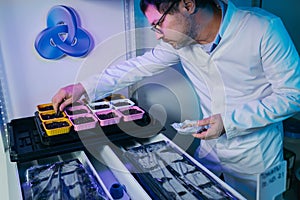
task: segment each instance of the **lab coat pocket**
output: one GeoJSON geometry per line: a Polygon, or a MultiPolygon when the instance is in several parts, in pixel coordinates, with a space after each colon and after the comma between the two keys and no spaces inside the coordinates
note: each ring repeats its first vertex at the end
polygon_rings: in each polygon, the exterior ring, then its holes
{"type": "Polygon", "coordinates": [[[244,136],[240,136],[230,140],[225,140],[218,144],[218,154],[220,159],[223,166],[239,173],[248,174],[256,174],[262,172],[264,169],[264,164],[262,151],[261,146],[257,140],[257,138],[249,135],[244,136]]]}
{"type": "Polygon", "coordinates": [[[250,134],[234,138],[230,140],[224,140],[218,144],[218,154],[221,161],[225,165],[230,168],[240,173],[251,174],[257,174],[262,172],[269,167],[283,159],[282,158],[282,150],[283,146],[282,141],[282,123],[275,123],[257,130],[250,134]]]}

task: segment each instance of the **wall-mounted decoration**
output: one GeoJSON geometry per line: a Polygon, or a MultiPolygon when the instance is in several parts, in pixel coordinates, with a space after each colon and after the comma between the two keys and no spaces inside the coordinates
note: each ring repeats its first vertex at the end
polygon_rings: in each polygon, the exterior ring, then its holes
{"type": "Polygon", "coordinates": [[[35,47],[37,51],[43,58],[48,59],[58,59],[66,55],[77,57],[81,57],[85,56],[89,53],[92,48],[92,38],[87,31],[80,27],[80,20],[77,14],[73,8],[61,5],[59,5],[51,8],[48,13],[47,20],[47,28],[40,32],[37,37],[35,43],[35,47]]]}

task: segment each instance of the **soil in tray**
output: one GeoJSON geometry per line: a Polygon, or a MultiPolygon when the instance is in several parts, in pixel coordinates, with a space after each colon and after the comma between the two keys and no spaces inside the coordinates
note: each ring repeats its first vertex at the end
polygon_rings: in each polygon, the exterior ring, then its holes
{"type": "Polygon", "coordinates": [[[127,106],[132,105],[130,103],[126,102],[116,102],[118,103],[113,103],[114,106],[119,107],[123,106],[127,106]]]}
{"type": "Polygon", "coordinates": [[[130,109],[122,111],[122,114],[127,115],[141,114],[142,112],[142,111],[135,109],[130,109]]]}
{"type": "Polygon", "coordinates": [[[91,107],[95,110],[101,109],[105,109],[110,108],[109,105],[95,105],[91,107]]]}
{"type": "Polygon", "coordinates": [[[106,114],[99,114],[97,115],[100,120],[106,120],[112,118],[116,118],[117,116],[115,113],[111,112],[110,112],[106,114]]]}
{"type": "Polygon", "coordinates": [[[42,114],[41,117],[43,120],[48,120],[56,118],[60,118],[64,117],[62,113],[60,113],[57,117],[57,114],[42,114]]]}
{"type": "Polygon", "coordinates": [[[114,94],[112,95],[111,95],[107,97],[104,98],[109,101],[114,100],[124,99],[126,97],[121,94],[114,94]]]}
{"type": "Polygon", "coordinates": [[[79,118],[72,119],[72,122],[76,125],[88,123],[94,122],[95,120],[91,117],[77,117],[79,118]]]}
{"type": "Polygon", "coordinates": [[[65,127],[69,126],[70,125],[66,122],[53,122],[51,123],[45,124],[46,129],[49,129],[47,130],[52,129],[53,129],[65,127]]]}
{"type": "Polygon", "coordinates": [[[88,111],[84,109],[80,109],[76,110],[73,111],[71,110],[66,110],[66,113],[69,115],[76,115],[81,114],[88,113],[88,111]]]}
{"type": "Polygon", "coordinates": [[[41,112],[45,111],[54,110],[53,106],[51,105],[49,106],[41,107],[40,106],[39,111],[43,111],[41,112]]]}
{"type": "Polygon", "coordinates": [[[72,107],[79,106],[83,105],[81,103],[77,102],[73,102],[73,103],[67,106],[67,108],[72,107]]]}

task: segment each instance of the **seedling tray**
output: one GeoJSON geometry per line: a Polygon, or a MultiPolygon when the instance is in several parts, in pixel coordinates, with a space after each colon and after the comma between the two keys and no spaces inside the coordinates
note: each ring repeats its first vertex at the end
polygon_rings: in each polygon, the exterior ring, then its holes
{"type": "Polygon", "coordinates": [[[37,110],[40,112],[45,112],[49,111],[54,110],[53,105],[52,103],[44,103],[46,104],[41,104],[37,105],[37,110]]]}
{"type": "MultiPolygon", "coordinates": [[[[66,153],[71,152],[77,150],[82,150],[83,146],[78,139],[78,144],[74,145],[74,141],[72,142],[66,142],[59,145],[47,145],[43,143],[44,142],[52,142],[47,140],[47,138],[43,138],[46,140],[42,142],[42,138],[41,133],[35,123],[36,116],[31,117],[14,119],[8,124],[9,137],[10,151],[10,158],[12,162],[24,162],[46,157],[60,154],[62,152],[66,153]]],[[[61,136],[52,136],[52,138],[57,137],[61,138],[61,136]]]]}
{"type": "Polygon", "coordinates": [[[46,121],[50,120],[57,119],[65,118],[66,116],[67,115],[63,112],[62,112],[57,116],[56,112],[53,110],[49,110],[51,111],[39,112],[39,117],[41,120],[42,121],[46,121]]]}
{"type": "Polygon", "coordinates": [[[48,136],[52,136],[64,134],[68,134],[70,132],[72,125],[70,121],[66,118],[60,118],[62,119],[50,120],[41,122],[43,123],[44,130],[45,129],[48,136]]]}
{"type": "Polygon", "coordinates": [[[110,110],[112,109],[112,105],[109,103],[111,102],[105,101],[101,102],[93,103],[87,104],[87,105],[93,113],[100,111],[110,110]]]}
{"type": "Polygon", "coordinates": [[[156,135],[165,129],[160,122],[150,117],[146,112],[141,119],[128,122],[125,122],[121,120],[118,124],[114,124],[105,126],[101,126],[99,122],[95,129],[93,129],[82,131],[78,131],[79,138],[83,139],[85,144],[93,144],[101,142],[110,141],[112,142],[117,141],[121,141],[123,142],[135,139],[136,138],[147,138],[156,135]]]}
{"type": "Polygon", "coordinates": [[[69,118],[73,126],[76,131],[80,131],[88,129],[92,129],[95,128],[98,122],[97,118],[92,114],[90,113],[86,113],[88,114],[78,116],[70,117],[69,118]],[[86,123],[86,119],[90,119],[92,121],[87,122],[86,123]],[[85,123],[83,123],[79,122],[81,121],[85,123]],[[83,120],[85,121],[82,121],[83,120]]]}
{"type": "Polygon", "coordinates": [[[99,111],[95,113],[96,116],[99,122],[100,126],[106,126],[110,125],[117,124],[120,122],[121,117],[119,113],[115,110],[111,109],[112,110],[99,111]],[[112,115],[111,118],[106,118],[104,119],[100,117],[103,116],[107,115],[110,114],[112,115]]]}
{"type": "Polygon", "coordinates": [[[119,99],[117,100],[111,100],[110,103],[111,103],[113,108],[116,109],[118,109],[130,107],[135,105],[135,103],[129,99],[119,99]]]}
{"type": "Polygon", "coordinates": [[[79,141],[80,139],[78,136],[77,132],[75,131],[73,125],[71,128],[69,132],[64,134],[58,135],[48,136],[48,135],[45,130],[43,125],[42,122],[38,116],[38,115],[37,111],[35,114],[34,121],[37,128],[39,134],[38,134],[41,140],[42,144],[47,145],[53,145],[62,144],[70,142],[79,141]]]}
{"type": "Polygon", "coordinates": [[[82,106],[70,107],[66,108],[66,110],[64,111],[69,118],[72,117],[79,116],[87,114],[91,112],[89,108],[87,106],[83,105],[82,106]]]}
{"type": "Polygon", "coordinates": [[[121,122],[117,125],[110,125],[102,127],[99,125],[92,129],[80,131],[75,131],[73,126],[68,134],[57,135],[53,136],[47,136],[44,129],[42,128],[40,120],[36,112],[35,116],[17,119],[13,119],[8,125],[10,150],[10,158],[12,162],[23,162],[61,154],[80,150],[84,150],[87,145],[100,145],[109,142],[134,140],[136,138],[147,138],[156,135],[161,132],[164,128],[159,121],[155,120],[145,113],[142,119],[129,122],[121,122]]]}
{"type": "Polygon", "coordinates": [[[119,109],[118,110],[119,112],[122,116],[124,121],[126,122],[134,120],[137,120],[142,118],[145,112],[140,108],[137,106],[130,106],[132,107],[127,107],[119,109]],[[135,111],[135,113],[130,113],[131,110],[135,111]]]}

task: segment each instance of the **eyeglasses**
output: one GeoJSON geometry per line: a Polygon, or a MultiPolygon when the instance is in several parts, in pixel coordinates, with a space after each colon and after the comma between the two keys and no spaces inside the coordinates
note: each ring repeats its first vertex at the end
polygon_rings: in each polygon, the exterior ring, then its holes
{"type": "Polygon", "coordinates": [[[174,1],[170,6],[163,14],[159,19],[153,26],[152,24],[151,30],[159,34],[163,34],[162,30],[157,27],[160,26],[160,25],[164,20],[165,17],[170,11],[178,1],[174,1]]]}

